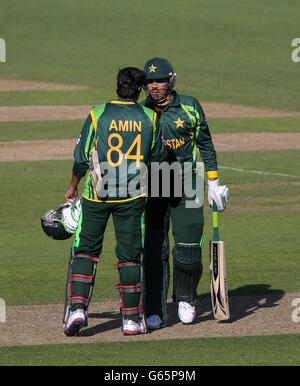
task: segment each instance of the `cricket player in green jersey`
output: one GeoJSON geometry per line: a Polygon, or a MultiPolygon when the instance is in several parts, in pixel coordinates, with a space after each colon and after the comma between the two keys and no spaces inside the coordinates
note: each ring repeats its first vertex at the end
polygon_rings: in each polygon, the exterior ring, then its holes
{"type": "Polygon", "coordinates": [[[81,213],[72,248],[68,271],[64,320],[64,333],[69,336],[77,335],[82,327],[88,324],[88,308],[94,286],[97,264],[100,258],[105,230],[110,214],[112,214],[116,238],[117,267],[120,281],[116,288],[120,295],[123,324],[122,330],[124,335],[133,335],[146,332],[142,300],[142,271],[141,258],[144,240],[144,213],[146,201],[142,180],[137,178],[141,172],[141,167],[150,161],[157,162],[166,159],[166,151],[162,141],[161,132],[157,125],[157,115],[153,110],[136,103],[145,80],[144,72],[134,67],[126,67],[118,72],[117,81],[117,90],[118,98],[107,103],[93,108],[86,119],[74,151],[74,162],[71,183],[64,196],[67,201],[72,202],[78,194],[78,185],[82,177],[86,175],[85,185],[81,200],[81,213]]]}
{"type": "MultiPolygon", "coordinates": [[[[204,178],[202,192],[195,191],[194,200],[200,204],[193,207],[188,207],[188,196],[183,188],[181,196],[149,198],[146,211],[146,231],[144,264],[145,268],[146,292],[146,306],[147,324],[149,328],[161,328],[167,324],[167,297],[170,277],[169,264],[169,241],[168,237],[169,223],[171,219],[174,239],[173,256],[173,300],[178,303],[178,316],[183,323],[191,323],[195,320],[196,314],[195,308],[197,295],[196,290],[202,274],[203,217],[204,178]]],[[[146,75],[146,86],[147,98],[142,104],[156,111],[158,115],[159,124],[162,129],[165,145],[169,155],[169,163],[178,162],[184,171],[184,165],[190,165],[190,172],[193,185],[197,178],[196,164],[198,148],[208,177],[208,200],[211,207],[214,200],[218,207],[218,211],[224,211],[228,198],[228,188],[219,184],[216,152],[212,140],[206,117],[200,104],[193,96],[178,95],[174,89],[176,74],[170,62],[163,58],[156,57],[147,61],[144,67],[146,75]]],[[[179,183],[184,183],[182,178],[179,183]]]]}

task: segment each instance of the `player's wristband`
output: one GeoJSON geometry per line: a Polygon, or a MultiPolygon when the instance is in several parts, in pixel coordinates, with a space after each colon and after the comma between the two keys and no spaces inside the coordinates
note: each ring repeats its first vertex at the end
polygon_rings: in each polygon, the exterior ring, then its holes
{"type": "Polygon", "coordinates": [[[218,178],[218,171],[216,170],[212,170],[214,171],[207,171],[207,175],[209,179],[218,178]]]}

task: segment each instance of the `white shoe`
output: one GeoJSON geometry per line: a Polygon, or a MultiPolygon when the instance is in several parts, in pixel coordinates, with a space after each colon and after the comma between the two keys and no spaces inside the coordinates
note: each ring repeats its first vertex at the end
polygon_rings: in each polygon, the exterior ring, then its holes
{"type": "Polygon", "coordinates": [[[167,326],[167,322],[161,320],[160,316],[156,314],[153,314],[148,317],[146,321],[147,327],[150,329],[159,329],[167,326]]]}
{"type": "Polygon", "coordinates": [[[141,322],[136,322],[132,320],[128,319],[123,319],[123,334],[126,335],[135,335],[139,334],[143,332],[143,328],[142,327],[141,322]]]}
{"type": "Polygon", "coordinates": [[[181,301],[178,306],[178,315],[181,321],[186,324],[192,323],[195,319],[196,315],[195,307],[190,305],[189,303],[181,301]]]}
{"type": "Polygon", "coordinates": [[[67,322],[66,323],[64,327],[64,332],[67,336],[71,336],[78,335],[79,332],[82,327],[86,327],[88,325],[87,321],[87,317],[85,311],[82,309],[78,309],[73,312],[71,312],[67,322]]]}

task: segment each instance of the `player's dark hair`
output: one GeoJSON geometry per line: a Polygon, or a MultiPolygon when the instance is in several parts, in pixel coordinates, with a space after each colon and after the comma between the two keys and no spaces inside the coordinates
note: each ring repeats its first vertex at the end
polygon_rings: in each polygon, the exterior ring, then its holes
{"type": "Polygon", "coordinates": [[[145,72],[135,67],[125,67],[127,68],[120,69],[117,76],[117,89],[116,91],[119,97],[123,99],[130,99],[137,100],[139,96],[140,90],[139,88],[145,84],[145,72]]]}

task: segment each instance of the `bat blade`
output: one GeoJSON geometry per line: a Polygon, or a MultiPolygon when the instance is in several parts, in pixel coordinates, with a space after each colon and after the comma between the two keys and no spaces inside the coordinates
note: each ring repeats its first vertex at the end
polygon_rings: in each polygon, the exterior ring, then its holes
{"type": "Polygon", "coordinates": [[[228,298],[227,281],[226,269],[225,248],[223,241],[210,241],[210,275],[211,297],[212,306],[213,312],[215,319],[220,320],[228,320],[230,317],[229,302],[228,298]]]}

